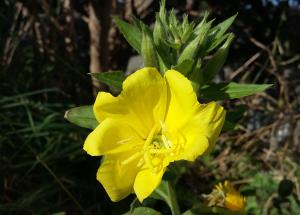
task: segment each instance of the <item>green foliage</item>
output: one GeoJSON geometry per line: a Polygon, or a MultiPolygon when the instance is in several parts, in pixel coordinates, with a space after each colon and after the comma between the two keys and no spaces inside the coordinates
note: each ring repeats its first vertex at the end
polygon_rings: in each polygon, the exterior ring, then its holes
{"type": "Polygon", "coordinates": [[[157,68],[158,66],[157,61],[157,57],[155,49],[154,44],[151,33],[145,28],[143,28],[142,31],[142,36],[141,49],[141,53],[143,57],[144,61],[144,66],[147,67],[153,67],[157,68]]]}
{"type": "Polygon", "coordinates": [[[94,129],[98,126],[99,122],[96,119],[94,115],[93,108],[93,106],[83,106],[79,107],[73,108],[65,112],[65,116],[64,117],[70,122],[81,127],[87,128],[90,129],[94,129]]]}
{"type": "Polygon", "coordinates": [[[203,73],[203,83],[207,83],[210,82],[221,69],[223,66],[227,57],[230,45],[234,37],[233,34],[229,34],[226,41],[213,56],[207,63],[204,68],[203,73]]]}
{"type": "MultiPolygon", "coordinates": [[[[10,46],[18,48],[12,55],[12,63],[1,67],[0,116],[0,163],[1,177],[0,214],[109,214],[118,215],[127,211],[130,198],[116,204],[112,204],[96,180],[94,171],[99,165],[99,160],[87,158],[82,149],[82,144],[87,134],[87,130],[78,128],[63,120],[63,111],[79,104],[91,104],[93,97],[90,91],[90,79],[86,78],[88,57],[88,36],[87,27],[77,29],[78,20],[86,15],[76,11],[76,30],[72,32],[77,42],[75,52],[71,53],[66,51],[65,36],[70,29],[60,25],[57,32],[54,24],[62,24],[62,20],[57,21],[56,17],[64,19],[62,3],[48,4],[47,11],[40,13],[41,5],[35,3],[23,5],[30,17],[29,22],[25,22],[29,17],[17,16],[15,3],[19,3],[13,0],[1,2],[1,48],[1,59],[5,53],[6,39],[11,42],[10,46]],[[30,22],[34,28],[24,31],[30,22]],[[41,32],[41,40],[33,36],[41,32]],[[82,39],[86,46],[82,48],[82,39]],[[43,53],[37,48],[44,48],[43,53]],[[80,31],[80,37],[75,33],[80,31]],[[63,35],[60,29],[64,29],[63,35]],[[76,53],[82,53],[78,57],[76,53]]],[[[226,177],[249,182],[242,183],[242,190],[248,201],[248,214],[257,215],[267,214],[278,215],[292,215],[300,213],[300,205],[294,192],[282,191],[274,171],[262,172],[268,169],[278,169],[282,159],[261,162],[262,153],[269,145],[256,140],[254,135],[249,141],[256,141],[253,147],[247,148],[248,143],[239,145],[232,142],[217,144],[214,153],[228,148],[215,159],[211,156],[207,163],[210,171],[203,171],[203,162],[196,163],[194,167],[198,173],[197,177],[186,177],[181,181],[178,176],[186,172],[179,167],[178,173],[168,175],[180,181],[176,191],[179,202],[183,209],[191,208],[184,201],[199,202],[203,187],[209,190],[212,184],[226,177]],[[272,194],[278,195],[270,205],[265,205],[272,194]],[[222,166],[215,165],[221,160],[222,166]],[[226,169],[227,160],[230,167],[226,169]]],[[[202,87],[203,82],[209,84],[221,66],[216,67],[211,61],[226,43],[230,33],[226,33],[235,19],[236,15],[215,26],[212,21],[204,46],[200,47],[196,59],[185,60],[178,64],[178,58],[189,42],[196,38],[203,25],[210,22],[207,13],[200,24],[189,22],[185,16],[177,22],[175,12],[169,13],[162,7],[156,18],[152,40],[159,69],[162,73],[168,69],[173,68],[188,76],[197,90],[202,87]],[[207,72],[210,64],[213,72],[207,72]]],[[[279,75],[286,70],[294,70],[284,64],[293,60],[298,66],[298,59],[293,50],[299,49],[297,28],[284,22],[285,31],[273,27],[278,24],[272,17],[271,25],[265,13],[277,18],[277,11],[272,8],[256,10],[254,4],[247,2],[253,9],[247,9],[247,16],[241,16],[234,32],[239,32],[239,41],[235,47],[234,66],[242,64],[245,58],[249,57],[254,49],[244,31],[259,39],[277,44],[284,53],[284,62],[276,61],[279,65],[280,71],[273,74],[254,68],[265,83],[272,82],[274,74],[279,75]],[[273,40],[275,29],[277,37],[273,40]],[[280,39],[282,33],[286,40],[280,39]],[[295,39],[290,38],[291,31],[295,39]]],[[[128,42],[137,52],[141,54],[142,29],[143,23],[135,18],[132,25],[115,17],[115,22],[128,42]]],[[[104,74],[98,80],[111,86],[120,92],[124,78],[123,71],[116,74],[104,74]]],[[[150,205],[145,202],[133,211],[138,214],[160,213],[144,207],[152,206],[158,210],[166,211],[167,206],[153,200],[150,205]]],[[[239,108],[235,111],[228,112],[224,128],[231,131],[243,113],[239,108]]],[[[218,2],[216,8],[222,8],[222,13],[217,11],[218,16],[235,13],[239,5],[218,2]]],[[[226,90],[218,88],[219,92],[209,93],[206,97],[201,93],[199,97],[213,99],[227,99],[226,90]]],[[[293,157],[295,146],[289,143],[286,153],[289,159],[293,157]]],[[[246,93],[244,89],[235,89],[242,92],[234,92],[232,97],[250,95],[250,90],[246,93]]],[[[214,212],[203,213],[203,207],[188,211],[197,214],[217,214],[214,212]]],[[[126,64],[123,59],[112,60],[113,67],[126,64]]],[[[286,79],[281,87],[283,91],[293,87],[286,79]]],[[[255,62],[256,66],[262,63],[263,58],[255,62]]],[[[288,95],[293,102],[292,106],[297,107],[292,96],[288,95]]],[[[278,116],[282,110],[274,108],[278,116]]],[[[235,136],[244,135],[233,130],[235,136]]],[[[272,91],[277,95],[276,86],[272,91]]],[[[299,180],[298,168],[295,173],[299,180]]],[[[79,113],[73,112],[74,115],[80,117],[79,113]]],[[[246,79],[250,84],[252,79],[246,79]]],[[[281,145],[275,151],[280,151],[281,145]]],[[[79,8],[81,3],[76,3],[79,8]]],[[[222,62],[222,57],[218,62],[222,62]]]]}
{"type": "Polygon", "coordinates": [[[235,107],[235,110],[231,111],[229,111],[226,113],[226,117],[222,130],[225,131],[230,131],[235,129],[236,125],[238,122],[243,116],[246,111],[246,107],[242,105],[235,107]]]}
{"type": "Polygon", "coordinates": [[[222,100],[239,98],[252,95],[256,93],[261,92],[268,88],[272,86],[271,84],[240,84],[233,82],[229,82],[231,83],[214,84],[204,85],[200,90],[200,96],[201,96],[208,99],[217,100],[222,100]]]}
{"type": "Polygon", "coordinates": [[[297,214],[299,211],[299,204],[293,195],[290,194],[289,196],[282,197],[278,195],[277,190],[280,189],[280,183],[273,178],[270,173],[262,172],[258,172],[251,178],[251,182],[248,185],[244,186],[242,191],[245,193],[248,193],[247,202],[247,211],[252,214],[257,215],[268,215],[266,214],[275,215],[280,215],[285,214],[283,215],[297,214]]]}
{"type": "MultiPolygon", "coordinates": [[[[225,34],[228,29],[237,16],[235,15],[213,27],[212,28],[213,20],[208,21],[208,12],[198,25],[193,22],[189,22],[188,18],[185,14],[180,22],[174,11],[167,12],[165,8],[165,1],[161,1],[160,11],[156,15],[156,20],[153,30],[149,29],[146,25],[136,18],[133,19],[133,24],[127,23],[117,18],[113,19],[125,38],[132,47],[138,51],[143,57],[145,66],[156,66],[163,74],[167,69],[176,68],[188,78],[192,72],[203,73],[206,77],[205,81],[209,81],[214,77],[224,64],[230,44],[233,38],[232,34],[225,34]],[[212,53],[214,51],[216,51],[212,58],[204,68],[197,68],[197,64],[198,60],[203,61],[204,57],[212,53]],[[215,49],[222,45],[218,50],[215,49]],[[188,67],[182,66],[188,64],[188,67]],[[192,64],[188,63],[190,60],[192,64]]],[[[201,80],[196,81],[200,83],[201,80]]]]}
{"type": "Polygon", "coordinates": [[[106,84],[112,88],[112,90],[119,92],[122,90],[122,84],[125,79],[125,76],[123,72],[121,71],[113,71],[111,72],[107,72],[95,73],[91,73],[91,75],[101,82],[105,84],[106,84]]]}
{"type": "Polygon", "coordinates": [[[161,181],[161,182],[158,188],[154,191],[150,197],[155,199],[165,201],[170,208],[172,213],[172,215],[180,215],[180,212],[179,207],[177,201],[176,195],[170,182],[168,181],[161,181]]]}
{"type": "Polygon", "coordinates": [[[1,199],[0,210],[6,214],[10,211],[12,213],[24,212],[41,213],[39,214],[47,213],[51,210],[58,210],[64,203],[57,200],[62,197],[65,202],[69,202],[75,209],[80,211],[82,207],[74,197],[71,190],[74,189],[74,185],[67,185],[61,182],[61,176],[64,171],[64,177],[68,180],[71,175],[70,172],[66,171],[69,165],[60,165],[64,167],[59,169],[58,163],[71,163],[75,164],[74,160],[82,161],[82,156],[80,131],[71,125],[66,124],[62,117],[61,110],[68,107],[67,104],[53,103],[36,101],[35,98],[45,95],[57,94],[60,92],[55,89],[45,89],[41,90],[22,93],[12,96],[6,96],[2,95],[0,101],[0,125],[2,130],[0,135],[1,165],[0,169],[2,173],[1,183],[12,180],[7,187],[10,191],[5,190],[8,199],[14,196],[15,200],[7,203],[7,200],[1,199]],[[9,173],[14,172],[14,180],[9,173]],[[34,181],[37,176],[39,178],[38,183],[34,181]]]}
{"type": "Polygon", "coordinates": [[[122,20],[117,17],[114,17],[114,23],[116,24],[123,35],[124,37],[133,48],[139,53],[141,52],[141,48],[142,34],[140,30],[137,26],[131,25],[126,22],[122,20]]]}

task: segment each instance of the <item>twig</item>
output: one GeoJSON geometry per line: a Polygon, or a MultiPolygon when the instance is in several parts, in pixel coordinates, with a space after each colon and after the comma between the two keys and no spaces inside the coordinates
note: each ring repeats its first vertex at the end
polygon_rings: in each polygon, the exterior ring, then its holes
{"type": "Polygon", "coordinates": [[[237,75],[243,71],[248,67],[257,59],[261,56],[261,52],[258,52],[255,54],[250,58],[240,67],[230,75],[230,80],[231,80],[237,76],[237,75]]]}

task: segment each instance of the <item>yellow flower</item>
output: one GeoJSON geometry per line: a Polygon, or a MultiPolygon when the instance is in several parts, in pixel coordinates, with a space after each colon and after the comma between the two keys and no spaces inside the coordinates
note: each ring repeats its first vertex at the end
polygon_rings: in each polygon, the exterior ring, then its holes
{"type": "Polygon", "coordinates": [[[237,191],[229,181],[225,181],[224,184],[220,183],[216,185],[212,192],[208,195],[204,195],[204,196],[207,200],[208,204],[209,207],[213,206],[217,206],[226,208],[232,211],[239,212],[244,212],[245,207],[246,203],[246,199],[237,191]]]}
{"type": "Polygon", "coordinates": [[[97,178],[104,187],[112,201],[119,201],[134,192],[141,202],[152,193],[159,184],[168,164],[179,159],[194,161],[198,156],[210,150],[213,146],[224,122],[225,112],[222,107],[214,102],[204,105],[198,103],[197,98],[190,81],[177,71],[173,70],[167,71],[163,77],[155,68],[146,67],[129,76],[123,83],[123,89],[119,96],[115,97],[108,93],[100,92],[97,97],[94,106],[94,113],[100,124],[94,131],[90,133],[85,142],[84,147],[88,154],[95,156],[105,155],[103,161],[97,173],[97,178]]]}

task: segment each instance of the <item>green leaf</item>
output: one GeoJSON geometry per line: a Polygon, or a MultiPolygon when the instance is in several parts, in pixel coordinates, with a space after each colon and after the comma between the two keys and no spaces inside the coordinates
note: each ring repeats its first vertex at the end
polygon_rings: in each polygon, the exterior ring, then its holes
{"type": "Polygon", "coordinates": [[[208,35],[208,39],[209,38],[207,43],[206,52],[208,54],[212,51],[217,47],[223,43],[228,37],[228,36],[233,33],[228,33],[226,34],[221,37],[217,39],[211,38],[210,39],[208,35]]]}
{"type": "Polygon", "coordinates": [[[142,33],[140,29],[136,26],[130,24],[124,21],[117,17],[114,17],[113,19],[115,24],[116,24],[122,34],[129,44],[139,53],[140,53],[141,49],[142,33]]]}
{"type": "Polygon", "coordinates": [[[190,42],[188,44],[184,49],[178,59],[177,65],[181,64],[183,61],[187,60],[190,60],[195,61],[195,60],[198,56],[202,46],[204,45],[206,36],[209,29],[211,25],[211,23],[208,23],[204,24],[195,39],[194,39],[190,42]]]}
{"type": "Polygon", "coordinates": [[[112,72],[93,73],[89,73],[98,80],[108,85],[116,90],[120,92],[122,89],[122,84],[126,77],[122,71],[114,71],[112,72]]]}
{"type": "Polygon", "coordinates": [[[272,84],[240,84],[233,82],[229,82],[231,83],[212,84],[204,85],[200,90],[200,96],[201,96],[208,99],[215,100],[222,100],[239,98],[252,95],[256,93],[261,92],[268,88],[272,86],[272,84]]]}
{"type": "Polygon", "coordinates": [[[212,28],[210,32],[210,35],[213,35],[214,39],[218,39],[222,37],[223,35],[228,29],[232,24],[237,16],[239,14],[236,14],[234,15],[220,23],[212,28]]]}
{"type": "Polygon", "coordinates": [[[238,107],[237,105],[233,111],[231,111],[227,112],[226,115],[226,119],[227,119],[232,122],[236,122],[240,120],[243,116],[244,114],[247,109],[245,105],[238,105],[238,107]]]}
{"type": "Polygon", "coordinates": [[[235,110],[231,111],[229,111],[226,113],[226,117],[222,130],[225,131],[231,131],[235,129],[236,125],[238,122],[243,116],[246,110],[246,106],[244,105],[240,105],[235,107],[235,110]]]}
{"type": "Polygon", "coordinates": [[[162,181],[158,188],[154,191],[150,197],[155,198],[153,199],[161,200],[167,203],[167,204],[170,208],[173,215],[179,215],[180,213],[175,193],[170,182],[166,181],[162,181]]]}
{"type": "Polygon", "coordinates": [[[200,28],[204,28],[202,27],[207,23],[207,19],[209,15],[210,14],[206,11],[205,10],[204,16],[200,23],[196,26],[194,31],[195,31],[196,34],[198,34],[196,33],[202,29],[200,28]]]}
{"type": "Polygon", "coordinates": [[[131,213],[130,211],[122,215],[162,215],[161,213],[151,208],[145,207],[139,207],[135,208],[131,213]]]}
{"type": "Polygon", "coordinates": [[[189,59],[188,59],[186,60],[185,60],[179,64],[176,64],[178,65],[172,67],[172,69],[173,69],[180,72],[181,73],[186,76],[188,75],[193,68],[194,61],[189,59]]]}
{"type": "Polygon", "coordinates": [[[234,37],[233,34],[229,34],[229,35],[226,41],[220,48],[207,63],[205,67],[204,66],[203,75],[204,83],[210,82],[221,69],[223,66],[226,60],[228,53],[229,48],[232,41],[234,37]]]}
{"type": "Polygon", "coordinates": [[[203,81],[203,74],[201,70],[202,60],[199,58],[196,64],[193,69],[192,73],[190,75],[189,79],[191,82],[193,86],[194,90],[198,95],[200,87],[200,86],[203,81]]]}
{"type": "Polygon", "coordinates": [[[176,184],[181,177],[187,170],[188,169],[187,166],[188,165],[187,161],[182,160],[180,161],[174,162],[169,165],[167,170],[164,175],[164,179],[167,181],[172,182],[172,184],[176,184]]]}
{"type": "Polygon", "coordinates": [[[222,128],[222,131],[231,131],[235,129],[236,124],[232,122],[225,120],[224,124],[222,128]]]}
{"type": "Polygon", "coordinates": [[[170,49],[164,41],[168,36],[166,35],[168,35],[162,22],[160,19],[159,14],[156,14],[156,20],[153,33],[153,38],[158,55],[158,61],[161,73],[162,71],[163,73],[166,69],[170,68],[171,62],[170,49]]]}
{"type": "Polygon", "coordinates": [[[94,115],[93,111],[93,107],[91,104],[90,106],[86,106],[76,107],[69,110],[65,112],[65,114],[64,118],[68,120],[68,121],[81,127],[87,128],[90,129],[95,129],[98,125],[99,124],[94,115]]]}
{"type": "Polygon", "coordinates": [[[156,46],[157,46],[161,45],[161,41],[166,39],[168,35],[166,30],[159,16],[159,14],[156,14],[156,20],[155,25],[153,31],[153,39],[156,46]]]}
{"type": "Polygon", "coordinates": [[[157,60],[157,55],[156,51],[152,37],[151,32],[150,33],[147,29],[143,28],[142,40],[141,51],[141,55],[143,56],[144,62],[144,66],[147,67],[156,67],[156,69],[158,65],[157,60]]]}

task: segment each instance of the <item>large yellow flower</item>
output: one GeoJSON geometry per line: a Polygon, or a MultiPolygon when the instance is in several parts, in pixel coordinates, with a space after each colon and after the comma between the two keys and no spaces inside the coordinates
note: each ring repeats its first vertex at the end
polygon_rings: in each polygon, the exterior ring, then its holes
{"type": "Polygon", "coordinates": [[[112,201],[118,201],[135,192],[141,202],[152,193],[159,184],[164,173],[169,163],[178,160],[194,161],[198,156],[210,150],[221,130],[225,116],[223,108],[214,102],[204,105],[200,104],[189,80],[175,70],[168,70],[163,77],[155,68],[146,67],[129,76],[123,83],[123,89],[119,96],[115,97],[109,93],[101,92],[98,95],[94,105],[94,113],[100,124],[87,138],[83,147],[91,156],[99,156],[104,155],[103,161],[97,173],[97,178],[104,187],[112,201]]]}

